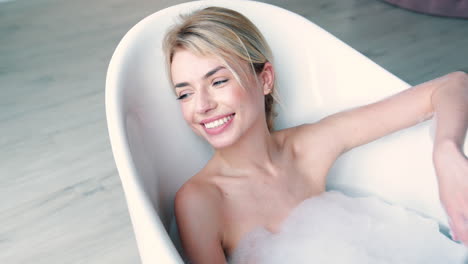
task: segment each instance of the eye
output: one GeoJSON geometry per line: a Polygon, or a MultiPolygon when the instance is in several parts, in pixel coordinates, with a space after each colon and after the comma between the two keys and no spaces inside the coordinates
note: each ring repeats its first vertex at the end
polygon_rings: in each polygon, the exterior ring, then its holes
{"type": "Polygon", "coordinates": [[[178,97],[177,96],[177,100],[181,100],[186,98],[186,96],[187,98],[190,93],[186,93],[184,94],[183,94],[178,97]]]}
{"type": "Polygon", "coordinates": [[[222,80],[221,80],[213,82],[213,86],[218,86],[227,82],[229,79],[224,79],[222,80]]]}

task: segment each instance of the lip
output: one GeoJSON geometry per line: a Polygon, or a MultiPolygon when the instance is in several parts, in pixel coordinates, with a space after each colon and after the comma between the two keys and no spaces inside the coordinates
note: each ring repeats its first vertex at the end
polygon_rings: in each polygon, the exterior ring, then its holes
{"type": "MultiPolygon", "coordinates": [[[[204,124],[202,123],[203,128],[207,134],[212,135],[216,135],[221,133],[232,123],[233,119],[234,121],[235,113],[230,120],[226,123],[218,127],[214,128],[206,128],[204,124]]],[[[221,118],[232,115],[232,114],[228,115],[225,115],[221,116],[221,118]]],[[[219,118],[214,118],[216,119],[211,119],[212,120],[216,120],[219,118]]],[[[209,120],[211,120],[210,119],[206,119],[209,120]]]]}
{"type": "Polygon", "coordinates": [[[203,125],[210,122],[226,117],[232,115],[236,113],[228,113],[230,114],[221,115],[211,118],[202,120],[200,123],[202,125],[203,125]]]}

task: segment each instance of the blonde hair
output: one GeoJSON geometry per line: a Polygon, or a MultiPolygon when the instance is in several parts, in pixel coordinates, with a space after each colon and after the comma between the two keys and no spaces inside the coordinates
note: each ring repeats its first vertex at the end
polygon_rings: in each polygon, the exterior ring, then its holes
{"type": "MultiPolygon", "coordinates": [[[[180,17],[182,21],[169,29],[164,39],[163,47],[166,58],[166,65],[169,73],[173,57],[178,49],[186,49],[201,55],[213,55],[219,58],[231,71],[243,88],[247,87],[243,81],[248,79],[253,74],[259,74],[263,69],[266,62],[273,62],[273,58],[271,50],[263,36],[255,25],[247,18],[241,14],[233,10],[219,7],[208,7],[180,17]],[[247,73],[244,66],[246,61],[250,66],[247,73]]],[[[277,90],[276,79],[270,93],[265,96],[265,111],[267,124],[269,131],[273,131],[274,118],[277,114],[274,110],[274,103],[279,101],[277,90]]]]}

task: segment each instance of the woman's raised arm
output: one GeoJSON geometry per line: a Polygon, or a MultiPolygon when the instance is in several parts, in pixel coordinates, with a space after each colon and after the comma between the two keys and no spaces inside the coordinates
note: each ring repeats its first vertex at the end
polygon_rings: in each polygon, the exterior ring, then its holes
{"type": "Polygon", "coordinates": [[[328,132],[333,134],[344,152],[356,147],[370,142],[381,137],[402,129],[415,125],[432,117],[435,111],[443,125],[437,127],[441,130],[439,138],[448,138],[456,139],[458,145],[462,139],[460,135],[466,133],[466,115],[468,104],[466,100],[466,95],[468,88],[466,84],[467,75],[462,72],[454,72],[415,86],[377,102],[346,111],[340,112],[325,118],[319,122],[328,132]]]}
{"type": "Polygon", "coordinates": [[[313,148],[317,143],[317,138],[310,135],[319,135],[320,142],[327,142],[334,158],[353,148],[370,142],[391,133],[414,125],[435,116],[436,120],[436,133],[433,156],[438,179],[441,200],[451,220],[451,227],[455,239],[462,241],[468,246],[468,160],[463,152],[463,146],[468,125],[468,75],[463,72],[454,72],[433,80],[417,85],[392,96],[371,104],[334,114],[325,118],[314,124],[300,126],[296,142],[301,142],[300,148],[304,150],[313,148]]]}

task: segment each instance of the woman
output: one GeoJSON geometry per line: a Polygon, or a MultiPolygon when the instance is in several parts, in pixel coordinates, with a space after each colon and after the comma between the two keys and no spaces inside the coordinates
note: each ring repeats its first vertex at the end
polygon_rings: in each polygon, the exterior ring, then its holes
{"type": "Polygon", "coordinates": [[[168,32],[164,42],[167,63],[175,94],[180,103],[184,118],[193,131],[212,145],[216,152],[203,169],[186,182],[176,194],[175,213],[183,246],[186,254],[193,263],[225,263],[228,256],[232,254],[242,237],[256,226],[262,226],[274,233],[278,231],[281,223],[293,208],[306,199],[324,192],[328,170],[339,156],[355,147],[436,116],[437,123],[433,157],[439,183],[440,197],[449,217],[454,239],[468,245],[468,161],[462,150],[468,123],[468,76],[462,72],[455,72],[413,87],[384,100],[368,105],[332,115],[312,124],[307,124],[273,132],[274,104],[277,99],[275,91],[275,76],[271,51],[258,29],[244,16],[229,9],[210,7],[183,17],[183,21],[168,32]]]}

